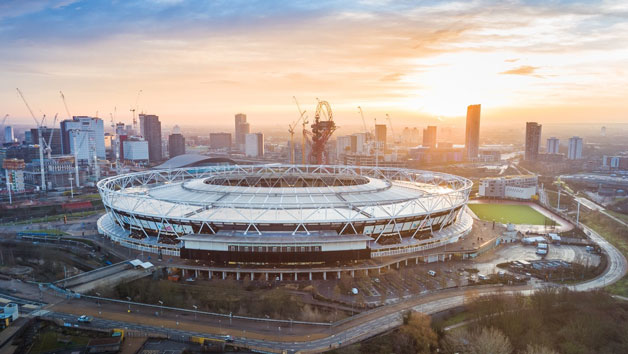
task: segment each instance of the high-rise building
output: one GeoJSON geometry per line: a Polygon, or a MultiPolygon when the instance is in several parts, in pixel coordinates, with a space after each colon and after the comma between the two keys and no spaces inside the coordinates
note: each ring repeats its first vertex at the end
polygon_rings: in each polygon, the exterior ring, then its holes
{"type": "Polygon", "coordinates": [[[250,133],[250,126],[248,122],[247,124],[247,119],[246,114],[240,113],[235,115],[235,144],[237,149],[244,152],[246,140],[246,135],[250,133]]]}
{"type": "Polygon", "coordinates": [[[4,131],[4,138],[3,143],[12,143],[14,140],[14,134],[13,127],[11,126],[5,126],[4,131]]]}
{"type": "Polygon", "coordinates": [[[249,133],[251,134],[246,134],[245,139],[245,155],[249,157],[262,157],[264,154],[264,137],[262,133],[249,133]]]}
{"type": "Polygon", "coordinates": [[[43,142],[45,147],[50,141],[51,155],[60,155],[63,153],[62,142],[62,134],[60,129],[54,128],[40,127],[42,128],[34,128],[30,130],[31,134],[31,139],[33,139],[33,144],[39,144],[39,132],[41,132],[43,142]],[[52,133],[52,139],[50,138],[52,133]]]}
{"type": "Polygon", "coordinates": [[[465,147],[466,155],[467,159],[472,160],[477,158],[479,154],[480,121],[481,105],[477,104],[478,105],[469,105],[467,108],[466,124],[465,141],[465,147]]]}
{"type": "Polygon", "coordinates": [[[422,146],[425,147],[435,148],[436,147],[437,135],[437,127],[435,126],[428,126],[427,128],[423,129],[423,142],[422,146]]]}
{"type": "Polygon", "coordinates": [[[149,158],[149,162],[159,162],[163,159],[162,150],[161,123],[158,116],[154,115],[140,114],[139,116],[140,118],[142,134],[143,138],[148,142],[149,158]]]}
{"type": "Polygon", "coordinates": [[[2,166],[5,172],[5,177],[7,185],[7,189],[9,186],[12,192],[25,192],[24,174],[25,164],[24,160],[11,158],[7,158],[2,161],[3,162],[2,166]]]}
{"type": "Polygon", "coordinates": [[[232,144],[232,137],[230,133],[210,133],[209,137],[210,143],[210,148],[213,149],[224,149],[228,150],[231,148],[232,144]]]}
{"type": "Polygon", "coordinates": [[[573,160],[582,158],[583,140],[579,137],[575,136],[569,139],[568,152],[568,159],[573,160]]]}
{"type": "MultiPolygon", "coordinates": [[[[68,155],[74,155],[75,151],[77,155],[79,163],[92,163],[95,156],[100,159],[105,159],[106,155],[104,133],[104,124],[102,119],[94,117],[82,116],[74,116],[72,120],[65,120],[61,122],[61,135],[62,153],[68,155]]],[[[33,135],[33,139],[38,138],[33,135]]]]}
{"type": "Polygon", "coordinates": [[[169,158],[173,158],[173,157],[185,154],[185,137],[181,134],[180,129],[177,125],[173,129],[173,133],[169,136],[168,141],[168,146],[169,158]]]}
{"type": "Polygon", "coordinates": [[[554,137],[550,137],[552,138],[547,139],[546,153],[549,154],[558,154],[559,152],[559,139],[554,137]]]}
{"type": "Polygon", "coordinates": [[[375,127],[375,140],[377,144],[379,149],[381,150],[385,149],[386,145],[387,135],[387,126],[384,124],[376,124],[375,127]]]}
{"type": "Polygon", "coordinates": [[[525,152],[524,159],[528,161],[536,161],[538,157],[541,137],[542,125],[535,122],[526,122],[525,148],[525,152]]]}

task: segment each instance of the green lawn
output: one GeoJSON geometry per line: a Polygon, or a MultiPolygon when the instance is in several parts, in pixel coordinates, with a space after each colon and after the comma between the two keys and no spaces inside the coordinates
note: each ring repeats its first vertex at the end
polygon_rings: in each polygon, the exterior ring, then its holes
{"type": "Polygon", "coordinates": [[[478,218],[488,221],[496,221],[502,223],[537,225],[545,225],[547,219],[547,224],[553,224],[552,220],[547,218],[543,215],[528,205],[506,204],[468,204],[469,208],[476,214],[478,218]]]}

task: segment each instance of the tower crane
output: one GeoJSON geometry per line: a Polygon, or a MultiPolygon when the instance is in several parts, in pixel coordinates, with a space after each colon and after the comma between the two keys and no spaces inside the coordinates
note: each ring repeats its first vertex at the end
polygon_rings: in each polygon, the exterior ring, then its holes
{"type": "Polygon", "coordinates": [[[363,111],[361,107],[362,106],[359,106],[357,107],[361,116],[363,124],[365,134],[367,134],[367,139],[368,137],[369,132],[368,130],[364,116],[363,111]]]}
{"type": "Polygon", "coordinates": [[[142,90],[139,90],[136,98],[135,105],[130,109],[130,113],[131,111],[133,115],[133,128],[136,134],[138,134],[137,127],[137,122],[135,113],[138,108],[138,104],[140,96],[142,92],[142,90]]]}
{"type": "MultiPolygon", "coordinates": [[[[54,117],[52,125],[53,128],[50,129],[50,134],[48,138],[48,142],[46,142],[44,137],[44,142],[46,145],[44,148],[48,159],[51,159],[51,150],[52,152],[51,145],[54,133],[54,127],[57,121],[58,113],[54,115],[54,117]]],[[[41,130],[38,135],[42,134],[41,130]]]]}
{"type": "MultiPolygon", "coordinates": [[[[295,121],[289,125],[290,141],[290,150],[291,164],[295,164],[295,156],[294,135],[296,126],[303,120],[305,122],[304,125],[307,124],[307,116],[305,115],[306,111],[305,110],[301,111],[300,107],[297,100],[295,96],[292,96],[297,106],[299,113],[299,118],[295,121]]],[[[303,152],[305,148],[303,145],[303,152]]]]}
{"type": "Polygon", "coordinates": [[[45,174],[43,156],[43,140],[41,132],[42,125],[45,119],[45,114],[41,121],[38,121],[30,106],[26,100],[23,94],[19,88],[16,89],[19,95],[25,104],[29,112],[36,123],[38,130],[38,138],[40,167],[41,177],[41,185],[42,191],[46,191],[45,174]]]}
{"type": "MultiPolygon", "coordinates": [[[[304,166],[306,163],[306,145],[308,132],[306,128],[307,124],[309,123],[306,115],[304,115],[306,111],[301,109],[299,104],[298,101],[294,95],[293,98],[297,106],[300,116],[303,117],[301,122],[302,124],[302,160],[301,162],[304,166]]],[[[295,127],[297,123],[295,123],[295,127]]]]}
{"type": "Polygon", "coordinates": [[[397,143],[396,136],[394,133],[394,131],[392,121],[390,116],[387,112],[386,114],[386,118],[389,124],[391,131],[391,133],[393,137],[393,142],[396,143],[397,143]]]}
{"type": "Polygon", "coordinates": [[[68,119],[72,119],[72,115],[71,115],[69,110],[68,107],[65,97],[62,91],[59,91],[68,117],[68,119]]]}

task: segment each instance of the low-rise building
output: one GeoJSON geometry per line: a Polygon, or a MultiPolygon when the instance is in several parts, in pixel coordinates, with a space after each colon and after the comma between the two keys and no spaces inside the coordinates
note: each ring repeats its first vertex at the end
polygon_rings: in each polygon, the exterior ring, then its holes
{"type": "Polygon", "coordinates": [[[497,177],[484,178],[480,180],[479,191],[479,195],[483,197],[504,198],[522,199],[525,200],[531,199],[537,192],[538,176],[534,175],[515,175],[511,176],[497,177]]]}

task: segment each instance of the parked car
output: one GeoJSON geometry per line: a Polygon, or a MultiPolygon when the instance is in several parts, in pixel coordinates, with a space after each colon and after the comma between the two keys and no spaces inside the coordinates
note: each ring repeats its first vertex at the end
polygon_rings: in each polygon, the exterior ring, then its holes
{"type": "Polygon", "coordinates": [[[78,317],[77,321],[81,323],[91,323],[93,319],[93,317],[85,315],[80,315],[82,316],[78,317]]]}
{"type": "Polygon", "coordinates": [[[428,276],[429,275],[433,277],[437,276],[436,275],[436,272],[433,270],[429,270],[428,272],[428,276]]]}

